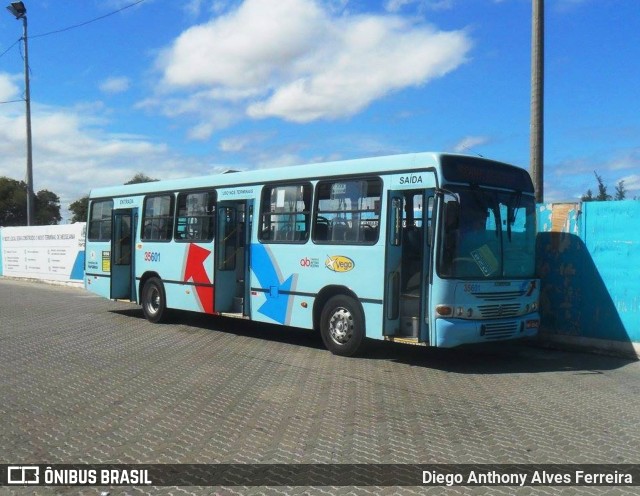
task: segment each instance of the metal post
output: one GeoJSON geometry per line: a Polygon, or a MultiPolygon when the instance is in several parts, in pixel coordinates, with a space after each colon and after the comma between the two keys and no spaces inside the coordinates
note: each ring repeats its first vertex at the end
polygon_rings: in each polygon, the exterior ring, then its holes
{"type": "Polygon", "coordinates": [[[530,140],[530,172],[534,184],[536,200],[539,203],[543,202],[544,196],[543,180],[544,176],[544,157],[543,153],[544,141],[544,124],[543,119],[544,101],[544,0],[532,0],[532,72],[531,105],[530,140]]]}
{"type": "Polygon", "coordinates": [[[33,188],[32,155],[31,111],[30,84],[28,54],[28,43],[27,18],[26,15],[22,17],[23,21],[24,35],[24,44],[25,50],[24,54],[25,80],[26,123],[27,155],[27,225],[30,226],[35,223],[34,210],[34,204],[35,198],[33,188]]]}
{"type": "Polygon", "coordinates": [[[31,120],[29,67],[28,56],[28,46],[27,9],[22,1],[16,1],[11,3],[6,9],[18,20],[22,19],[23,23],[24,56],[25,90],[26,114],[27,157],[27,225],[32,226],[35,220],[34,215],[34,207],[35,197],[33,191],[32,152],[31,120]]]}

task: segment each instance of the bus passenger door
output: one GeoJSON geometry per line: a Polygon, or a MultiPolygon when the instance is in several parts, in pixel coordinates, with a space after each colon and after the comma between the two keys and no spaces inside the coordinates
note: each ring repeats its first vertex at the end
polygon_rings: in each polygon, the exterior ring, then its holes
{"type": "Polygon", "coordinates": [[[385,315],[384,336],[409,339],[416,343],[421,337],[422,320],[421,315],[422,302],[426,295],[425,286],[425,257],[424,194],[424,190],[389,191],[385,268],[385,286],[384,309],[385,315]]]}
{"type": "Polygon", "coordinates": [[[221,313],[248,314],[244,304],[249,300],[246,296],[246,285],[248,266],[250,226],[252,201],[233,201],[217,202],[217,229],[215,247],[215,271],[214,278],[215,296],[214,311],[221,313]]]}
{"type": "Polygon", "coordinates": [[[400,336],[400,288],[402,272],[402,229],[403,197],[399,192],[390,191],[388,201],[385,267],[384,312],[384,322],[383,335],[388,336],[400,336]]]}
{"type": "Polygon", "coordinates": [[[137,209],[124,209],[120,210],[113,210],[112,224],[111,249],[111,286],[110,295],[111,299],[122,299],[135,300],[135,276],[133,250],[134,244],[137,220],[137,209]]]}

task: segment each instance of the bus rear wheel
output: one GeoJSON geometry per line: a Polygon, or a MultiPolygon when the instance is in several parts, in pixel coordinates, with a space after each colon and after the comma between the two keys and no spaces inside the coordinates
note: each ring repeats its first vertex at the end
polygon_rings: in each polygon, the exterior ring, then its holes
{"type": "Polygon", "coordinates": [[[321,315],[320,326],[321,336],[326,348],[334,354],[342,356],[352,356],[356,354],[361,350],[365,336],[364,319],[358,303],[351,297],[343,295],[338,295],[329,299],[325,305],[321,315]]]}
{"type": "Polygon", "coordinates": [[[166,303],[166,298],[162,282],[157,277],[152,277],[146,281],[143,287],[141,300],[143,312],[147,320],[153,323],[158,323],[165,317],[167,312],[166,303]]]}

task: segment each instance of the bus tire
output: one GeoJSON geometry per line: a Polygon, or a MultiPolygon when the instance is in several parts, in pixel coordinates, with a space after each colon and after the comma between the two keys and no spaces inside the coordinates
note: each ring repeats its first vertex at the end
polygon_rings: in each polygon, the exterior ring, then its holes
{"type": "Polygon", "coordinates": [[[161,322],[167,313],[165,291],[162,283],[160,279],[156,277],[150,277],[145,283],[143,287],[141,300],[143,312],[146,319],[153,323],[161,322]]]}
{"type": "Polygon", "coordinates": [[[365,336],[364,318],[359,305],[353,298],[343,295],[336,295],[328,300],[322,311],[320,323],[320,330],[322,339],[327,349],[334,354],[342,356],[352,356],[356,354],[361,350],[365,336]]]}

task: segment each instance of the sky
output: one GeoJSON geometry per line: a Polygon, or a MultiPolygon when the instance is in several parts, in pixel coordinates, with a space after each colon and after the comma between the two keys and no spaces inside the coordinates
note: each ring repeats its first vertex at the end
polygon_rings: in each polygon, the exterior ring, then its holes
{"type": "MultiPolygon", "coordinates": [[[[47,189],[60,196],[63,220],[69,219],[68,205],[97,187],[124,183],[140,171],[159,180],[213,174],[229,169],[243,170],[425,151],[462,152],[529,167],[531,71],[531,0],[184,0],[26,0],[33,145],[34,191],[47,189]]],[[[622,180],[629,198],[640,197],[640,0],[545,0],[544,201],[576,201],[589,189],[597,192],[596,171],[612,193],[622,180]]],[[[26,177],[25,94],[22,23],[2,8],[0,24],[0,175],[23,181],[26,177]]]]}

